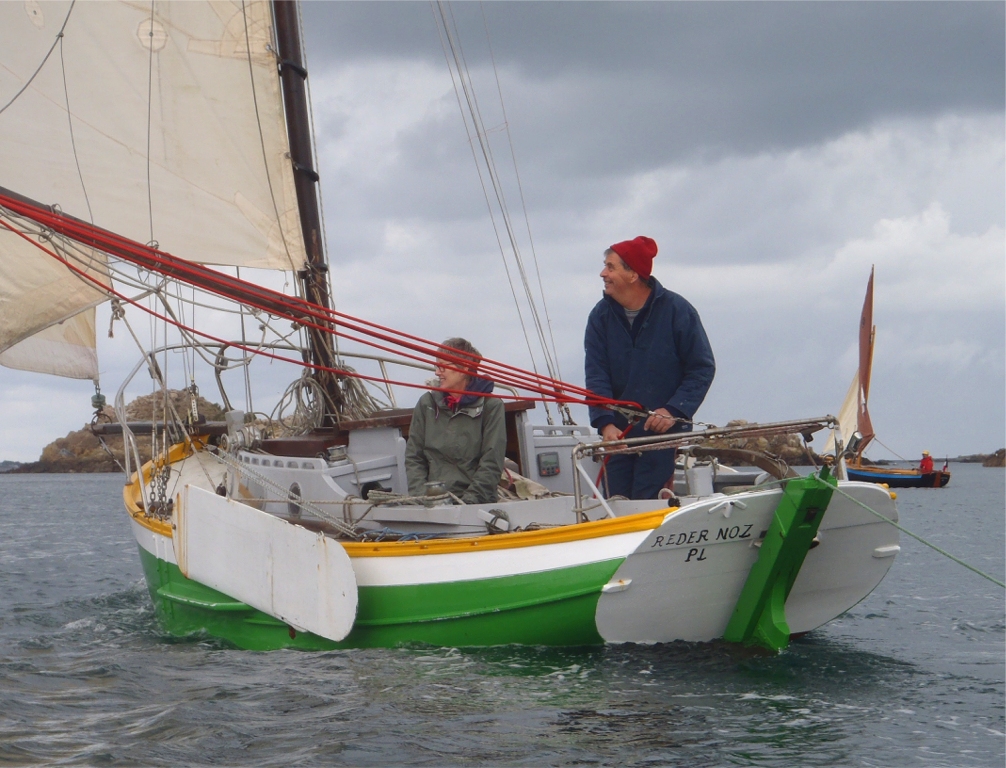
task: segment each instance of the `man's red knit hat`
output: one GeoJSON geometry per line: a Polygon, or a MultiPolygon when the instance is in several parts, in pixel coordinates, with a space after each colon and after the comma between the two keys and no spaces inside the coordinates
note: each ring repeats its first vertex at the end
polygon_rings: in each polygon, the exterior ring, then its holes
{"type": "Polygon", "coordinates": [[[633,239],[617,243],[610,246],[610,250],[615,252],[624,262],[644,280],[649,279],[652,269],[652,262],[658,251],[657,245],[653,239],[644,236],[640,236],[633,239]]]}

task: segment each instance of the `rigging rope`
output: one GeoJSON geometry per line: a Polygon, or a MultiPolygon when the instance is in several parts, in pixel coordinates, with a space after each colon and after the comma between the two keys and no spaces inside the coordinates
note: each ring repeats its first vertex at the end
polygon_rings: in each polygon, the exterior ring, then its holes
{"type": "MultiPolygon", "coordinates": [[[[0,193],[0,206],[51,231],[87,247],[92,247],[155,274],[183,282],[219,296],[299,324],[427,364],[441,359],[461,370],[471,365],[471,360],[428,340],[373,323],[253,284],[194,263],[183,261],[150,246],[145,246],[77,219],[28,201],[0,193]]],[[[640,412],[639,404],[600,396],[587,389],[496,361],[484,358],[479,364],[479,374],[498,382],[537,395],[525,398],[496,394],[490,396],[508,399],[525,399],[537,402],[573,403],[640,412]]],[[[0,220],[2,225],[60,262],[106,295],[117,297],[190,334],[222,344],[229,342],[193,328],[144,306],[116,291],[97,277],[37,242],[8,222],[0,220]]],[[[244,345],[230,345],[240,349],[298,365],[364,380],[425,389],[427,385],[390,380],[285,357],[244,345]]]]}
{"type": "MultiPolygon", "coordinates": [[[[438,30],[458,104],[461,113],[472,154],[494,232],[501,255],[505,271],[512,294],[533,370],[537,373],[537,366],[520,304],[507,260],[482,170],[475,151],[475,146],[458,87],[459,80],[474,126],[475,135],[483,152],[487,168],[498,202],[501,206],[500,193],[484,141],[484,127],[481,131],[476,118],[477,110],[472,107],[474,96],[469,82],[464,79],[468,67],[462,68],[458,50],[461,45],[455,44],[444,10],[443,3],[439,2],[436,5],[441,21],[438,30]],[[453,69],[448,54],[448,46],[454,59],[453,69]],[[455,80],[455,67],[457,71],[457,80],[455,80]]],[[[504,223],[513,244],[513,237],[504,215],[504,223]]],[[[463,59],[463,50],[460,55],[463,59]]]]}
{"type": "MultiPolygon", "coordinates": [[[[222,297],[245,303],[254,309],[263,310],[307,327],[338,334],[344,338],[425,363],[438,357],[462,366],[471,363],[468,359],[445,352],[433,342],[314,304],[302,299],[290,297],[248,282],[227,276],[199,265],[177,259],[156,249],[138,244],[56,212],[54,216],[38,208],[36,216],[48,220],[46,226],[58,230],[60,234],[88,242],[152,274],[159,274],[189,283],[222,297]],[[344,327],[416,352],[420,357],[327,327],[327,323],[337,317],[344,327]]],[[[567,390],[584,394],[587,390],[501,363],[485,359],[481,369],[491,372],[496,379],[525,389],[528,381],[534,386],[547,386],[550,391],[567,390]]]]}
{"type": "MultiPolygon", "coordinates": [[[[834,492],[848,499],[873,515],[942,555],[1000,587],[1006,588],[1005,583],[982,571],[911,531],[862,502],[840,488],[832,485],[821,479],[817,473],[810,475],[816,478],[821,485],[834,492]]],[[[783,488],[792,478],[781,478],[751,486],[752,490],[768,489],[776,486],[783,488]]]]}
{"type": "Polygon", "coordinates": [[[872,439],[878,443],[890,452],[901,460],[906,462],[910,462],[912,460],[906,459],[892,449],[881,441],[875,434],[872,439]]]}
{"type": "MultiPolygon", "coordinates": [[[[506,233],[510,248],[549,376],[558,380],[558,366],[554,358],[554,336],[551,352],[521,253],[501,180],[474,86],[461,43],[451,4],[438,1],[435,6],[440,18],[438,30],[480,181],[527,346],[533,370],[537,373],[537,366],[522,312],[486,185],[481,165],[475,152],[475,139],[477,141],[506,233]],[[462,105],[462,91],[465,99],[462,105]]],[[[503,126],[507,134],[513,166],[523,208],[532,254],[534,250],[523,192],[502,96],[502,91],[490,43],[489,48],[503,116],[503,126]]],[[[562,410],[564,423],[573,423],[567,407],[562,410]]],[[[536,255],[534,256],[543,305],[544,297],[536,255]]],[[[483,20],[488,42],[488,28],[483,8],[483,20]]],[[[552,416],[546,404],[547,420],[552,424],[552,416]]],[[[552,326],[549,319],[549,336],[552,326]]]]}
{"type": "Polygon", "coordinates": [[[28,88],[39,74],[51,55],[53,51],[61,41],[63,37],[65,29],[75,6],[76,0],[72,0],[66,16],[62,25],[54,40],[52,45],[36,69],[19,90],[13,95],[9,101],[0,108],[0,114],[7,110],[28,88]]]}
{"type": "MultiPolygon", "coordinates": [[[[551,352],[555,367],[555,371],[552,375],[561,379],[561,373],[551,320],[549,314],[535,248],[523,189],[517,164],[516,157],[502,93],[499,77],[488,29],[488,24],[486,19],[484,3],[480,3],[488,48],[492,64],[503,117],[503,124],[506,133],[526,227],[537,279],[541,300],[547,323],[548,333],[552,348],[551,352]]],[[[548,355],[547,348],[545,352],[548,355]]]]}

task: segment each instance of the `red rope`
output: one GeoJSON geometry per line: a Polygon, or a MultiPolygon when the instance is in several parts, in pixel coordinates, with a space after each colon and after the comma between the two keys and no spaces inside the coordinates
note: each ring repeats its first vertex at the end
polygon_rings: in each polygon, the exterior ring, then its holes
{"type": "MultiPolygon", "coordinates": [[[[429,389],[456,394],[465,394],[465,391],[448,389],[366,375],[358,372],[328,367],[306,362],[301,359],[291,358],[275,353],[220,338],[186,325],[169,316],[164,315],[114,290],[60,256],[32,240],[0,219],[0,224],[20,236],[63,264],[82,278],[91,282],[104,292],[147,313],[152,316],[184,331],[211,341],[253,354],[311,369],[364,380],[415,388],[429,389]]],[[[516,398],[512,395],[489,393],[480,396],[502,399],[518,399],[535,402],[553,401],[543,397],[522,397],[516,398]]],[[[574,399],[569,402],[579,402],[574,399]]]]}
{"type": "MultiPolygon", "coordinates": [[[[446,352],[433,342],[365,321],[219,273],[202,266],[189,263],[75,219],[0,194],[0,200],[19,213],[64,235],[119,256],[130,263],[183,281],[229,299],[236,293],[246,295],[244,303],[313,328],[414,360],[426,363],[441,357],[462,367],[470,363],[470,359],[446,352]],[[407,353],[328,327],[329,317],[343,318],[342,325],[364,334],[413,351],[420,355],[407,353]],[[398,339],[369,329],[382,329],[406,339],[415,340],[418,344],[398,339]]],[[[599,397],[586,389],[485,358],[479,369],[498,382],[541,394],[548,401],[573,403],[578,402],[602,406],[610,404],[632,407],[636,404],[599,397]]]]}
{"type": "MultiPolygon", "coordinates": [[[[181,281],[229,300],[238,300],[250,306],[310,328],[422,363],[445,360],[464,370],[471,366],[471,359],[428,340],[320,306],[297,297],[292,297],[175,257],[76,219],[23,200],[0,194],[0,204],[40,225],[81,243],[118,257],[134,265],[181,281]],[[347,333],[339,328],[347,328],[367,338],[347,333]]],[[[479,364],[479,373],[499,383],[539,395],[519,398],[542,402],[575,403],[598,407],[617,406],[640,410],[639,404],[599,396],[587,389],[483,357],[479,364]]],[[[425,385],[386,379],[319,365],[232,343],[187,326],[127,298],[5,222],[0,222],[8,229],[34,245],[101,290],[189,333],[251,353],[313,369],[364,380],[417,388],[430,388],[425,385]]],[[[504,399],[515,397],[501,394],[492,396],[504,399]]]]}
{"type": "MultiPolygon", "coordinates": [[[[175,278],[230,299],[237,293],[245,294],[244,303],[313,328],[414,360],[426,363],[437,358],[445,358],[461,366],[471,362],[462,356],[446,354],[433,342],[378,325],[293,297],[177,259],[155,249],[143,246],[75,219],[28,206],[12,208],[60,233],[116,255],[131,263],[175,278]],[[423,355],[418,357],[330,328],[327,324],[333,319],[341,321],[341,325],[357,332],[423,355]],[[289,311],[298,315],[293,318],[289,317],[289,311]]],[[[559,402],[579,402],[562,396],[564,390],[585,399],[602,403],[593,393],[586,389],[489,359],[483,359],[480,367],[493,379],[516,387],[549,395],[559,402]]]]}

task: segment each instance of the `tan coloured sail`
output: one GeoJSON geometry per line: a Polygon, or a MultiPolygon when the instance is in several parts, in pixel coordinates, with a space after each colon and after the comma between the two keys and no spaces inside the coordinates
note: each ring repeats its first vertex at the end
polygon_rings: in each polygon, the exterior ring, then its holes
{"type": "MultiPolygon", "coordinates": [[[[839,429],[843,444],[847,446],[853,434],[858,431],[863,438],[858,450],[860,454],[875,436],[868,408],[868,402],[873,360],[875,333],[873,322],[873,299],[874,271],[872,268],[868,284],[860,319],[859,338],[859,365],[838,415],[839,429]]],[[[823,453],[835,453],[835,437],[830,435],[823,449],[823,453]]]]}
{"type": "MultiPolygon", "coordinates": [[[[268,2],[76,2],[0,2],[0,186],[47,204],[57,204],[63,211],[139,242],[156,241],[160,248],[184,259],[209,264],[299,270],[305,261],[276,62],[272,49],[272,18],[268,2]]],[[[0,351],[54,322],[92,305],[98,297],[92,288],[70,286],[77,280],[56,263],[40,251],[24,248],[5,237],[0,243],[0,351]],[[25,276],[41,272],[46,275],[34,283],[25,276]]]]}

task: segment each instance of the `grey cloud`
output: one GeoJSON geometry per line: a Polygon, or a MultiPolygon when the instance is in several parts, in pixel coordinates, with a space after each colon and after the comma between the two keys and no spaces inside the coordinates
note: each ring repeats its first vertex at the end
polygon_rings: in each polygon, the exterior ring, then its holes
{"type": "MultiPolygon", "coordinates": [[[[505,93],[515,121],[534,137],[541,157],[566,174],[585,164],[600,173],[630,170],[696,153],[715,155],[784,149],[817,142],[885,117],[934,115],[950,111],[1002,110],[1006,88],[1003,4],[955,3],[491,3],[484,6],[496,65],[540,86],[544,103],[522,104],[525,94],[505,93]]],[[[317,3],[305,4],[309,48],[315,68],[373,59],[426,60],[446,69],[431,5],[424,3],[317,3]]],[[[452,5],[469,68],[489,65],[481,4],[452,5]]]]}

